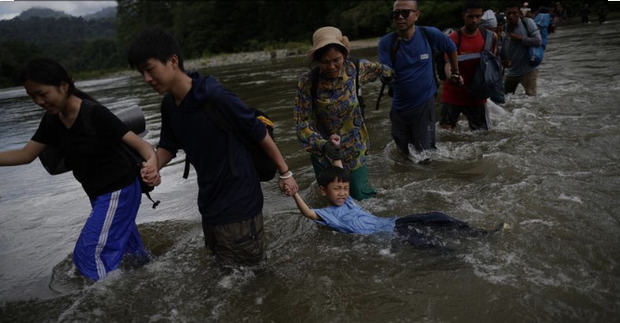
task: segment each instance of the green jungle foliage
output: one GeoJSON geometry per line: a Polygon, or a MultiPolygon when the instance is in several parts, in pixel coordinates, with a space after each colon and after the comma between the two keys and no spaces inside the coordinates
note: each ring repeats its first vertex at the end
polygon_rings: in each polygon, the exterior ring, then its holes
{"type": "MultiPolygon", "coordinates": [[[[330,25],[338,27],[352,40],[378,37],[392,30],[391,10],[394,0],[345,0],[337,1],[263,0],[156,1],[144,0],[118,0],[116,19],[87,20],[80,18],[62,16],[53,18],[32,17],[28,19],[15,19],[0,22],[0,87],[19,85],[16,78],[18,67],[33,57],[43,55],[60,60],[73,74],[94,70],[105,71],[127,68],[126,53],[128,45],[138,32],[149,27],[158,26],[173,33],[180,43],[185,59],[220,53],[244,51],[267,50],[293,44],[310,45],[313,31],[322,26],[330,25]]],[[[441,29],[460,26],[462,22],[461,13],[462,0],[440,1],[424,0],[420,2],[421,16],[417,24],[435,26],[441,29]]],[[[584,2],[575,0],[562,1],[570,16],[577,15],[584,2]]],[[[504,1],[481,1],[485,8],[504,9],[508,3],[504,1]]],[[[591,20],[596,16],[596,8],[606,2],[592,0],[591,20]]],[[[544,2],[554,3],[550,1],[528,1],[534,9],[544,2]]],[[[607,5],[613,10],[618,6],[607,5]]]]}

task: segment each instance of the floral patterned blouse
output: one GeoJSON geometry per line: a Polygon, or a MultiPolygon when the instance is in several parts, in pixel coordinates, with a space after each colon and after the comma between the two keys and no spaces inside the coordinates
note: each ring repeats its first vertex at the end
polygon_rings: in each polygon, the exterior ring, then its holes
{"type": "MultiPolygon", "coordinates": [[[[323,153],[323,149],[331,134],[338,134],[341,138],[340,142],[344,157],[342,161],[345,169],[354,170],[366,164],[366,153],[369,147],[369,141],[368,134],[357,97],[355,93],[356,72],[355,65],[352,61],[346,59],[339,77],[335,79],[328,79],[319,74],[315,105],[317,111],[313,111],[311,89],[312,85],[311,76],[311,71],[303,74],[298,81],[294,112],[297,136],[305,150],[316,156],[324,168],[331,163],[323,153]]],[[[359,63],[359,78],[360,86],[369,82],[374,81],[380,76],[392,77],[392,70],[386,65],[371,62],[361,59],[359,63]]]]}

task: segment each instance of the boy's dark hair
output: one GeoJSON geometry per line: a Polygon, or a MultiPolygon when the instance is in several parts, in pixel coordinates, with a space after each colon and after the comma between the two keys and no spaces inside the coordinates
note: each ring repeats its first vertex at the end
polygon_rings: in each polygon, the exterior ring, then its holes
{"type": "Polygon", "coordinates": [[[148,60],[152,58],[159,60],[162,64],[166,64],[169,58],[175,55],[178,57],[178,65],[181,70],[184,71],[183,62],[179,45],[175,38],[169,33],[159,28],[155,27],[142,31],[133,41],[128,53],[128,60],[131,67],[138,69],[148,60]]]}
{"type": "Polygon", "coordinates": [[[463,6],[463,12],[467,11],[469,9],[485,9],[479,1],[471,0],[466,0],[463,6]]]}
{"type": "Polygon", "coordinates": [[[342,168],[335,166],[329,166],[322,170],[319,175],[317,179],[319,186],[326,187],[328,186],[328,184],[336,180],[340,182],[349,182],[350,180],[348,172],[342,168]]]}

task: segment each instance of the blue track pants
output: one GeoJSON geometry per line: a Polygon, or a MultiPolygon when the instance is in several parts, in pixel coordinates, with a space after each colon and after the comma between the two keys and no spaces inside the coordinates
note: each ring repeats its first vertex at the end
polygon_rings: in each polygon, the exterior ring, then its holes
{"type": "Polygon", "coordinates": [[[85,276],[95,280],[104,279],[110,271],[117,269],[124,255],[129,254],[144,259],[149,259],[141,239],[135,221],[141,201],[141,190],[139,181],[137,178],[132,184],[120,190],[100,195],[91,201],[92,211],[83,228],[76,244],[73,255],[73,261],[79,271],[85,276]]]}

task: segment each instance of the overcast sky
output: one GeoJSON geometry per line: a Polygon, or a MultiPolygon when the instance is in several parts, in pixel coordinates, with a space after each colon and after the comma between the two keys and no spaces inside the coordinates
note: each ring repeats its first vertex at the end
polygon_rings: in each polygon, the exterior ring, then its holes
{"type": "Polygon", "coordinates": [[[33,7],[43,7],[65,12],[66,13],[75,16],[80,16],[93,13],[107,7],[114,7],[117,5],[116,1],[24,1],[0,0],[0,20],[11,19],[18,15],[23,11],[33,7]]]}

